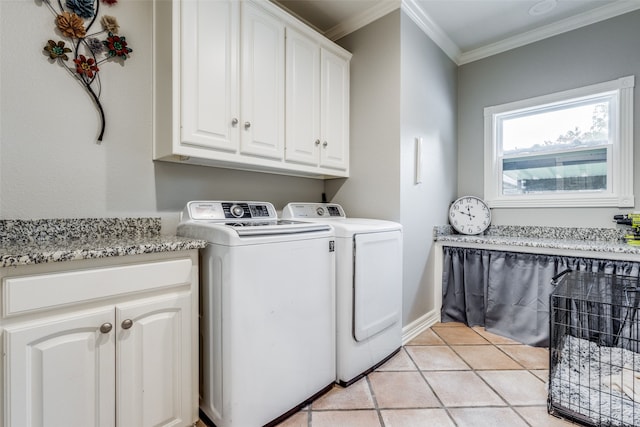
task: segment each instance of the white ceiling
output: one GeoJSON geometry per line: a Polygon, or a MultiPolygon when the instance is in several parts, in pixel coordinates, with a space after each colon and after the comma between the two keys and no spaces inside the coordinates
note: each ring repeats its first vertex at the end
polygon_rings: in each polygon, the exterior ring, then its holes
{"type": "Polygon", "coordinates": [[[640,0],[273,0],[330,38],[336,40],[400,7],[458,64],[469,62],[625,13],[640,9],[640,0]],[[544,13],[535,14],[536,9],[543,11],[549,7],[552,9],[544,13]]]}

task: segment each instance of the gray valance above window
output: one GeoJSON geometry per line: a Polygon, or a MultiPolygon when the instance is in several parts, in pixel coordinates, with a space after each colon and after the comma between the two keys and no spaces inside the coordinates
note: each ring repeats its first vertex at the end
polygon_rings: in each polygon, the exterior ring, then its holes
{"type": "Polygon", "coordinates": [[[441,316],[443,322],[455,321],[464,323],[470,326],[483,326],[490,332],[504,336],[529,345],[546,347],[549,343],[549,297],[554,288],[551,282],[552,277],[567,269],[638,277],[640,273],[640,262],[621,261],[499,251],[443,246],[443,301],[441,316]]]}

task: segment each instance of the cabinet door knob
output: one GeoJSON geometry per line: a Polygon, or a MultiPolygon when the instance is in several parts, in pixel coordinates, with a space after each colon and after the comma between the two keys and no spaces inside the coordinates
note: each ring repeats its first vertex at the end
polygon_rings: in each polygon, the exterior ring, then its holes
{"type": "Polygon", "coordinates": [[[244,123],[244,127],[246,131],[247,130],[251,127],[251,123],[247,121],[247,122],[244,123]]]}
{"type": "Polygon", "coordinates": [[[239,120],[237,118],[233,118],[231,121],[231,125],[234,127],[238,124],[239,120]]]}
{"type": "Polygon", "coordinates": [[[320,140],[318,139],[316,140],[315,141],[315,145],[318,146],[320,145],[320,140]]]}
{"type": "Polygon", "coordinates": [[[126,329],[124,330],[130,329],[133,325],[133,321],[130,319],[125,319],[121,324],[122,329],[126,329]]]}
{"type": "Polygon", "coordinates": [[[322,147],[327,147],[328,146],[328,142],[326,141],[324,141],[322,145],[324,146],[322,147]]]}
{"type": "Polygon", "coordinates": [[[112,325],[111,323],[105,323],[100,326],[100,332],[105,334],[110,332],[111,331],[113,326],[112,325]]]}

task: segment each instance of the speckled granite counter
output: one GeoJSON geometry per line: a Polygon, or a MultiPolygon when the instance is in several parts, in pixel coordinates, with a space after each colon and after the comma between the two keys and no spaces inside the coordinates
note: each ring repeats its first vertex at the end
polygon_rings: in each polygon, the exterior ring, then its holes
{"type": "Polygon", "coordinates": [[[479,245],[485,248],[492,246],[505,246],[519,248],[524,252],[527,248],[540,250],[544,249],[546,253],[551,253],[555,250],[584,251],[588,253],[595,253],[607,258],[616,254],[637,255],[640,261],[640,246],[634,246],[624,243],[623,236],[629,231],[621,228],[582,228],[560,227],[508,226],[490,226],[483,234],[471,236],[456,234],[450,226],[435,226],[433,232],[434,241],[456,246],[452,243],[461,243],[465,246],[479,245]]]}
{"type": "Polygon", "coordinates": [[[188,250],[202,248],[206,245],[206,241],[161,234],[160,218],[107,218],[105,219],[53,219],[31,220],[0,220],[0,267],[4,267],[65,261],[188,250]]]}

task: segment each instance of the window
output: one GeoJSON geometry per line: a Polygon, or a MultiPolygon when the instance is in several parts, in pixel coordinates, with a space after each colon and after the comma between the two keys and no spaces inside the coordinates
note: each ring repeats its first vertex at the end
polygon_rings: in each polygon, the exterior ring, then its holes
{"type": "Polygon", "coordinates": [[[571,207],[600,206],[633,207],[633,97],[634,75],[609,82],[491,107],[485,108],[485,200],[493,207],[571,207]]]}

